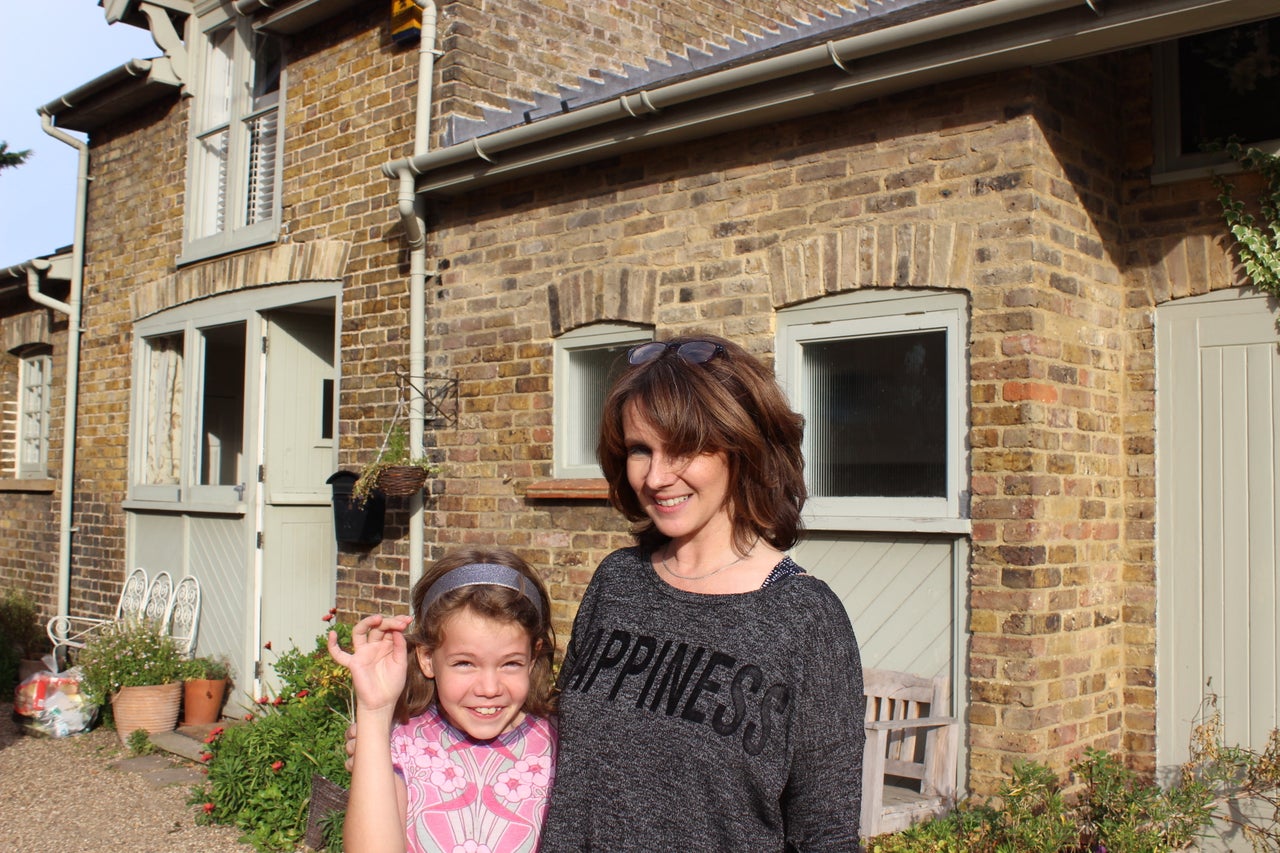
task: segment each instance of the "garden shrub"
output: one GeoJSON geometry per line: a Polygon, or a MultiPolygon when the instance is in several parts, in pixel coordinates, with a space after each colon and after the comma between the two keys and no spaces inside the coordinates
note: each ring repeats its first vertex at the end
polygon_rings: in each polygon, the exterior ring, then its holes
{"type": "MultiPolygon", "coordinates": [[[[313,772],[347,788],[351,777],[345,766],[345,733],[353,714],[351,685],[348,671],[329,658],[323,633],[309,652],[295,649],[281,655],[273,667],[282,684],[276,696],[261,698],[246,724],[215,729],[209,739],[207,784],[193,792],[192,802],[201,806],[204,820],[235,825],[246,831],[242,839],[260,851],[293,850],[302,843],[307,827],[313,772]]],[[[350,626],[336,625],[341,643],[350,648],[350,626]]]]}
{"type": "Polygon", "coordinates": [[[49,649],[49,642],[39,621],[36,605],[23,591],[8,591],[0,600],[0,690],[10,696],[18,681],[21,659],[37,659],[49,649]]]}
{"type": "Polygon", "coordinates": [[[1078,798],[1066,798],[1055,774],[1045,765],[1032,762],[1016,762],[1011,779],[1002,785],[993,803],[962,803],[949,815],[891,834],[868,840],[868,853],[1156,853],[1183,848],[1212,821],[1213,796],[1207,787],[1193,780],[1169,792],[1144,781],[1103,750],[1091,750],[1072,770],[1085,785],[1078,798]]]}

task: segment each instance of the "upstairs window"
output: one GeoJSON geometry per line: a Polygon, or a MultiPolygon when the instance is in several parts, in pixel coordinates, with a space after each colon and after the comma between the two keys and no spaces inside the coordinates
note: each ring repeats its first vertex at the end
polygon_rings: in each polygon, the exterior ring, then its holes
{"type": "Polygon", "coordinates": [[[966,391],[963,349],[965,297],[958,294],[873,291],[837,296],[778,312],[778,371],[792,404],[806,419],[804,449],[809,500],[806,506],[806,524],[813,529],[953,529],[962,517],[965,476],[964,429],[966,391]]]}
{"type": "Polygon", "coordinates": [[[202,48],[191,120],[192,133],[187,214],[187,243],[183,260],[191,260],[273,241],[278,233],[281,86],[283,63],[279,42],[267,34],[253,32],[246,18],[228,16],[223,8],[220,15],[201,18],[204,29],[196,43],[202,48]]]}
{"type": "Polygon", "coordinates": [[[1156,155],[1154,172],[1158,180],[1170,181],[1205,174],[1209,168],[1231,163],[1223,154],[1203,150],[1203,144],[1237,138],[1241,143],[1280,154],[1280,112],[1274,108],[1280,101],[1280,17],[1265,21],[1213,31],[1155,46],[1155,111],[1156,155]]]}
{"type": "Polygon", "coordinates": [[[626,352],[631,346],[654,339],[652,330],[617,324],[597,324],[567,332],[555,342],[554,383],[554,426],[555,430],[554,473],[557,478],[599,478],[603,476],[596,455],[604,399],[615,378],[626,366],[626,352]]]}
{"type": "Polygon", "coordinates": [[[52,359],[49,354],[32,354],[22,358],[20,363],[17,444],[17,477],[24,479],[40,479],[48,477],[48,456],[52,359]]]}

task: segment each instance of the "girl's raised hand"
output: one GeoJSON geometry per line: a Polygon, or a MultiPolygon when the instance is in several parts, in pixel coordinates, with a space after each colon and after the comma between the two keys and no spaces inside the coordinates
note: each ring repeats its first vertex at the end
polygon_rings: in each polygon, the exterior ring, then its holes
{"type": "Polygon", "coordinates": [[[327,640],[328,651],[334,660],[351,671],[358,706],[372,710],[393,708],[405,685],[408,658],[404,632],[411,622],[411,617],[374,615],[363,619],[353,628],[353,652],[347,652],[339,646],[336,633],[330,630],[327,640]]]}

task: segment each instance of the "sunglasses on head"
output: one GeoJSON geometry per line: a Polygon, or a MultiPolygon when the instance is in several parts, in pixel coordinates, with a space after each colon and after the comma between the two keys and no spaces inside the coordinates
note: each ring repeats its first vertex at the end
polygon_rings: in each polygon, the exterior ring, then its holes
{"type": "Polygon", "coordinates": [[[711,341],[701,340],[694,340],[681,343],[669,343],[657,341],[639,344],[628,349],[628,362],[632,365],[640,365],[656,360],[669,351],[673,351],[686,362],[692,364],[703,364],[726,352],[722,345],[711,341]]]}

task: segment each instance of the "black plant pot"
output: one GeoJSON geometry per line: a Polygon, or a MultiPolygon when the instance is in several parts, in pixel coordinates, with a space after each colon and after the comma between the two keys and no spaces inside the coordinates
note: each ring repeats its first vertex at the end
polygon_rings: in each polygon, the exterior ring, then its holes
{"type": "Polygon", "coordinates": [[[375,490],[362,505],[351,496],[358,474],[346,471],[338,471],[326,481],[332,488],[335,537],[338,542],[367,546],[377,545],[383,539],[386,499],[382,492],[375,490]]]}

